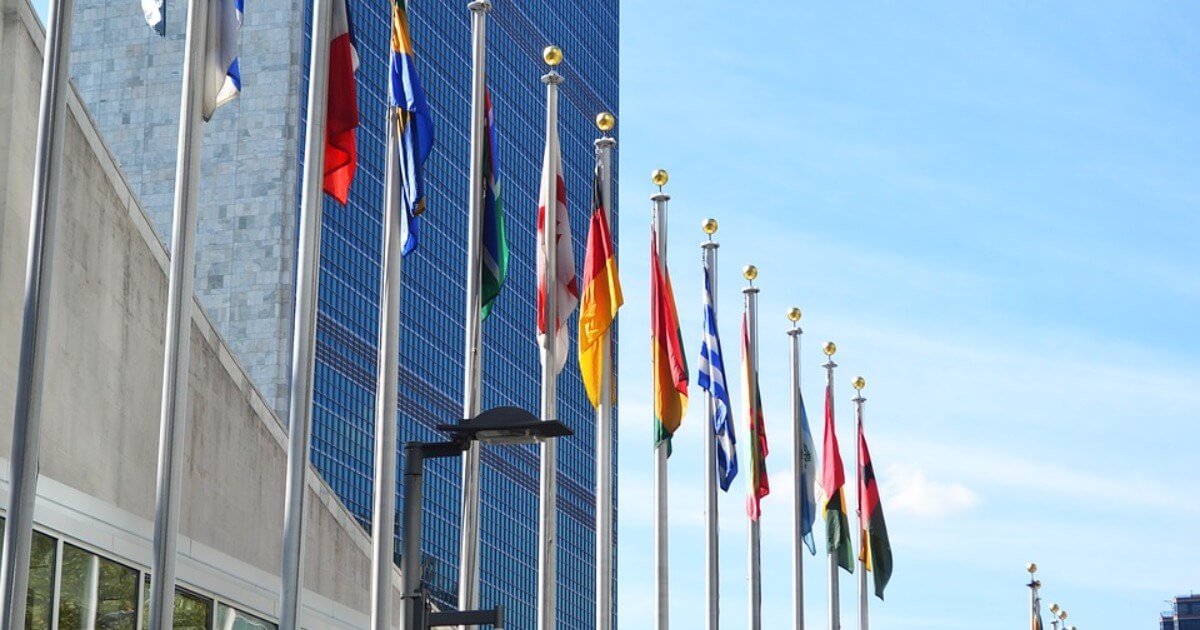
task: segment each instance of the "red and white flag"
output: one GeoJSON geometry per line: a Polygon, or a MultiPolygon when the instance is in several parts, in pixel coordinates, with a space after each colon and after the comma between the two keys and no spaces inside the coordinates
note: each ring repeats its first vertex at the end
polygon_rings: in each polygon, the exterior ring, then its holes
{"type": "Polygon", "coordinates": [[[330,33],[329,79],[328,86],[323,190],[344,205],[348,203],[349,189],[357,167],[356,130],[359,124],[355,74],[359,65],[353,28],[347,0],[333,0],[330,33]]]}
{"type": "MultiPolygon", "coordinates": [[[[580,295],[574,262],[572,238],[557,127],[557,100],[556,95],[548,105],[547,141],[544,158],[539,197],[537,244],[538,248],[537,264],[538,282],[538,340],[541,347],[545,348],[547,325],[547,286],[546,263],[548,251],[545,233],[547,210],[552,189],[555,196],[556,275],[553,296],[556,301],[555,344],[554,366],[556,375],[562,370],[569,354],[568,331],[565,324],[578,305],[580,295]],[[556,179],[552,188],[549,181],[552,176],[556,179]]],[[[543,353],[543,361],[548,360],[543,353]]]]}

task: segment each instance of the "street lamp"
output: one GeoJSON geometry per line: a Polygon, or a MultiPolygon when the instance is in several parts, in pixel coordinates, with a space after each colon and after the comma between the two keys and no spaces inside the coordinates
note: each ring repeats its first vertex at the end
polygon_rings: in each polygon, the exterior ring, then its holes
{"type": "Polygon", "coordinates": [[[402,567],[402,627],[406,630],[425,630],[436,627],[488,624],[499,630],[504,626],[504,610],[502,604],[491,610],[429,612],[426,593],[421,588],[422,566],[420,559],[420,543],[422,531],[423,470],[425,458],[457,457],[467,449],[472,441],[494,444],[531,444],[547,439],[572,435],[573,431],[558,421],[543,421],[517,407],[500,407],[488,410],[473,418],[460,423],[439,425],[437,429],[449,435],[450,441],[429,443],[413,441],[405,443],[405,463],[403,516],[404,532],[402,567]]]}

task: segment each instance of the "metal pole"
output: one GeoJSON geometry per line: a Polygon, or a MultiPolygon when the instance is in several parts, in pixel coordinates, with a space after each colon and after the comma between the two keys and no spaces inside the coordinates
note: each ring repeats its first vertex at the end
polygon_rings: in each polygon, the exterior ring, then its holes
{"type": "MultiPolygon", "coordinates": [[[[668,444],[664,441],[654,449],[654,479],[655,483],[654,498],[655,517],[654,521],[655,599],[655,630],[667,630],[669,626],[669,603],[668,512],[667,470],[668,444]]],[[[667,194],[660,192],[651,197],[653,204],[653,224],[659,264],[665,266],[667,251],[666,224],[667,203],[670,198],[667,194]]],[[[658,374],[658,369],[655,365],[652,372],[658,374]]]]}
{"type": "MultiPolygon", "coordinates": [[[[748,580],[749,590],[749,630],[760,630],[762,626],[761,551],[761,535],[760,520],[751,518],[749,525],[749,576],[748,580]]],[[[749,375],[752,382],[745,384],[750,396],[758,396],[758,360],[757,295],[760,290],[752,285],[743,289],[745,300],[746,317],[750,356],[745,359],[750,363],[749,375]]],[[[753,430],[750,436],[750,449],[760,448],[753,430]]],[[[748,419],[752,426],[758,421],[752,417],[748,419]]],[[[756,492],[757,488],[752,488],[750,492],[756,492]]]]}
{"type": "Polygon", "coordinates": [[[25,285],[9,475],[10,494],[7,506],[7,526],[4,532],[0,579],[0,613],[4,630],[24,627],[33,516],[37,490],[46,343],[48,332],[50,290],[57,225],[69,59],[74,0],[52,0],[49,7],[47,39],[43,62],[25,285]]]}
{"type": "Polygon", "coordinates": [[[387,117],[388,139],[385,168],[384,255],[380,299],[381,303],[376,408],[375,477],[373,504],[374,514],[372,533],[373,542],[371,627],[375,630],[389,630],[393,627],[391,601],[394,560],[397,434],[397,398],[403,240],[400,197],[402,184],[397,163],[397,111],[390,108],[387,117]]]}
{"type": "Polygon", "coordinates": [[[181,103],[172,234],[172,247],[165,345],[156,493],[156,505],[153,554],[151,566],[150,628],[169,628],[173,626],[175,579],[182,471],[185,456],[184,445],[188,424],[188,403],[191,323],[192,319],[195,239],[201,142],[200,109],[203,92],[202,81],[208,17],[208,2],[189,2],[181,103]]]}
{"type": "Polygon", "coordinates": [[[405,446],[404,494],[403,515],[404,529],[402,561],[402,599],[401,630],[424,630],[422,618],[424,599],[421,589],[422,569],[420,546],[422,531],[423,469],[424,451],[420,442],[407,442],[405,446]]]}
{"type": "MultiPolygon", "coordinates": [[[[596,498],[596,630],[612,630],[613,586],[613,474],[614,470],[613,449],[613,387],[612,383],[613,369],[612,337],[610,328],[601,339],[602,363],[599,405],[597,409],[596,498]]],[[[595,141],[597,155],[602,171],[600,195],[605,217],[611,224],[612,206],[612,192],[611,155],[617,141],[606,134],[595,141]]]]}
{"type": "MultiPolygon", "coordinates": [[[[480,413],[481,355],[481,268],[482,208],[484,199],[483,160],[485,127],[486,61],[486,17],[492,6],[490,0],[476,0],[467,4],[472,16],[472,85],[470,147],[471,154],[467,250],[463,419],[475,418],[480,413]]],[[[461,610],[475,609],[479,606],[480,504],[480,444],[473,441],[463,457],[462,476],[459,582],[458,601],[461,610]]]]}
{"type": "Polygon", "coordinates": [[[302,570],[304,501],[306,492],[306,476],[310,445],[320,251],[320,230],[324,199],[323,194],[324,149],[326,125],[331,7],[330,0],[313,0],[308,102],[301,200],[296,293],[289,406],[288,466],[286,479],[280,613],[280,630],[295,630],[300,627],[300,595],[302,587],[302,570]]]}
{"type": "Polygon", "coordinates": [[[793,417],[793,453],[794,529],[793,533],[794,623],[795,630],[804,630],[804,590],[803,567],[804,534],[802,530],[803,522],[803,506],[806,496],[807,483],[804,478],[806,467],[806,447],[803,434],[802,401],[800,388],[801,376],[800,349],[803,331],[793,319],[793,327],[787,331],[791,345],[791,397],[793,417]]]}
{"type": "MultiPolygon", "coordinates": [[[[546,329],[542,351],[542,420],[557,420],[557,387],[558,369],[556,348],[558,321],[557,240],[557,184],[559,173],[557,126],[557,88],[564,78],[552,69],[540,79],[547,85],[547,173],[542,194],[546,202],[544,221],[546,308],[546,329]]],[[[553,630],[556,619],[556,559],[557,537],[556,515],[557,493],[556,475],[557,467],[557,440],[551,437],[541,443],[539,523],[538,630],[553,630]]]]}
{"type": "MultiPolygon", "coordinates": [[[[829,578],[830,582],[829,595],[829,607],[830,611],[829,630],[840,630],[840,596],[837,554],[829,553],[829,578]]],[[[833,379],[833,371],[837,366],[830,355],[827,363],[823,366],[827,372],[827,387],[832,389],[833,379]]],[[[834,424],[830,423],[829,431],[833,429],[834,424]]]]}
{"type": "Polygon", "coordinates": [[[861,445],[863,425],[863,407],[866,400],[862,395],[860,390],[854,399],[856,416],[856,473],[857,485],[856,496],[857,504],[856,509],[860,535],[860,548],[859,557],[861,570],[858,577],[859,599],[859,630],[869,630],[869,617],[868,613],[869,597],[867,574],[867,541],[865,535],[866,528],[863,511],[862,450],[861,445]]]}
{"type": "MultiPolygon", "coordinates": [[[[707,606],[706,629],[711,630],[718,630],[720,617],[719,580],[719,540],[718,475],[716,460],[716,437],[713,432],[712,421],[716,414],[716,402],[710,390],[705,389],[706,425],[705,429],[706,487],[706,521],[705,525],[706,543],[706,602],[707,606]]],[[[716,313],[718,301],[718,277],[717,268],[719,243],[713,241],[710,234],[709,240],[701,244],[704,260],[704,272],[708,275],[709,291],[712,309],[716,313]]]]}

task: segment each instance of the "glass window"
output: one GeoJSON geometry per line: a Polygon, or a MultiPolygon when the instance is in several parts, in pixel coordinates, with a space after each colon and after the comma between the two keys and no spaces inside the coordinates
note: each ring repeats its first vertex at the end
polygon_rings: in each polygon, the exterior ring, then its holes
{"type": "Polygon", "coordinates": [[[59,630],[133,630],[136,626],[138,571],[65,543],[63,552],[59,609],[59,630]]]}
{"type": "Polygon", "coordinates": [[[54,570],[56,550],[56,540],[44,534],[34,531],[32,539],[25,626],[26,630],[50,630],[52,619],[51,619],[54,585],[54,570]]]}
{"type": "MultiPolygon", "coordinates": [[[[174,600],[174,630],[209,630],[212,622],[212,601],[177,587],[174,600]]],[[[150,582],[147,578],[143,584],[143,630],[148,630],[150,614],[149,610],[150,590],[150,582]]]]}
{"type": "Polygon", "coordinates": [[[218,604],[217,621],[216,630],[275,630],[276,626],[273,624],[223,604],[218,604]]]}

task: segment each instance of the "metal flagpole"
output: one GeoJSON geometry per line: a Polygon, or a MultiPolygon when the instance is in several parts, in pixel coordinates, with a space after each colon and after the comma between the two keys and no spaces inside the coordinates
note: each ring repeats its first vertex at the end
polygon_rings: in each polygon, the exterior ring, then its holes
{"type": "MultiPolygon", "coordinates": [[[[547,170],[542,195],[546,201],[543,230],[545,247],[545,315],[546,329],[542,351],[542,392],[541,417],[542,421],[557,420],[557,387],[558,369],[556,348],[558,316],[557,243],[557,188],[559,160],[557,155],[547,155],[547,170]]],[[[557,439],[549,438],[541,443],[538,567],[538,630],[551,630],[555,627],[556,615],[557,482],[557,439]]],[[[544,60],[553,68],[540,78],[547,87],[547,150],[557,149],[557,132],[558,86],[564,78],[553,69],[562,59],[561,51],[552,45],[544,51],[544,60]]]]}
{"type": "Polygon", "coordinates": [[[209,2],[189,2],[177,155],[171,261],[164,360],[156,493],[156,508],[151,572],[150,628],[169,628],[173,626],[176,558],[184,445],[188,424],[188,398],[194,267],[194,248],[201,140],[200,112],[202,96],[209,2]]]}
{"type": "MultiPolygon", "coordinates": [[[[600,341],[602,362],[599,405],[597,409],[596,500],[596,630],[612,630],[613,584],[613,479],[614,465],[612,444],[613,434],[613,374],[612,337],[610,328],[600,341]]],[[[597,158],[602,172],[600,197],[606,220],[611,224],[612,206],[612,151],[617,141],[608,134],[615,125],[615,119],[610,113],[604,112],[597,116],[597,125],[603,135],[595,141],[597,158]]]]}
{"type": "MultiPolygon", "coordinates": [[[[481,272],[482,210],[484,195],[483,169],[485,128],[486,17],[492,6],[490,0],[476,0],[467,4],[472,16],[472,91],[470,141],[471,161],[469,169],[469,210],[467,248],[463,419],[470,419],[479,415],[480,407],[482,326],[481,321],[481,272]]],[[[463,456],[462,471],[459,583],[458,599],[460,610],[474,610],[479,606],[480,502],[480,442],[472,441],[463,456]]]]}
{"type": "Polygon", "coordinates": [[[1031,622],[1031,630],[1042,630],[1040,622],[1040,602],[1038,596],[1038,590],[1041,585],[1040,581],[1036,577],[1036,572],[1038,568],[1036,563],[1029,563],[1026,568],[1030,576],[1030,583],[1026,584],[1030,588],[1031,622]]]}
{"type": "Polygon", "coordinates": [[[51,0],[49,8],[47,37],[43,62],[24,296],[9,475],[10,493],[7,508],[7,526],[4,532],[0,579],[0,612],[3,629],[24,627],[33,518],[37,489],[46,344],[48,331],[50,290],[56,236],[69,70],[68,72],[74,0],[51,0]]]}
{"type": "Polygon", "coordinates": [[[302,587],[303,517],[310,444],[320,250],[320,231],[323,206],[323,180],[327,115],[331,8],[330,0],[313,0],[308,102],[302,183],[290,393],[288,411],[289,417],[288,456],[285,498],[280,625],[281,630],[297,630],[300,626],[300,595],[302,587]]]}
{"type": "MultiPolygon", "coordinates": [[[[760,630],[762,626],[761,606],[762,602],[761,577],[761,533],[759,520],[752,518],[749,524],[749,580],[749,630],[760,630]]],[[[757,296],[759,289],[753,286],[753,281],[757,276],[757,269],[752,265],[747,265],[743,275],[751,284],[744,289],[747,336],[750,356],[746,358],[750,367],[748,371],[751,382],[746,384],[746,390],[752,397],[757,396],[758,390],[757,378],[758,364],[757,296]]],[[[760,449],[756,436],[752,430],[750,437],[750,449],[760,449]]],[[[752,425],[758,421],[752,416],[748,420],[752,425]]],[[[757,488],[751,487],[751,493],[757,492],[757,488]]],[[[755,465],[753,457],[751,465],[755,465]]]]}
{"type": "Polygon", "coordinates": [[[869,630],[868,610],[869,602],[869,595],[867,579],[867,541],[864,535],[866,528],[863,511],[862,453],[859,442],[862,438],[863,422],[863,408],[866,400],[860,392],[865,385],[865,381],[860,375],[852,382],[858,396],[852,400],[855,404],[856,424],[856,435],[855,450],[856,454],[857,488],[856,492],[857,504],[856,509],[860,535],[860,551],[859,555],[861,572],[858,577],[859,601],[859,630],[869,630]]]}
{"type": "MultiPolygon", "coordinates": [[[[836,554],[829,553],[829,578],[830,582],[829,593],[829,608],[830,612],[829,625],[829,630],[840,630],[840,594],[839,587],[838,562],[836,554]]],[[[824,348],[829,360],[823,366],[827,372],[827,387],[832,389],[833,379],[833,371],[837,366],[832,357],[837,347],[830,341],[824,348]]]]}
{"type": "MultiPolygon", "coordinates": [[[[718,630],[720,615],[719,586],[719,540],[718,475],[716,459],[716,437],[713,432],[712,421],[716,413],[716,402],[710,390],[705,389],[705,405],[707,424],[705,428],[706,488],[706,522],[705,526],[706,542],[706,601],[707,607],[706,626],[707,630],[718,630]]],[[[711,239],[717,228],[716,220],[710,219],[703,224],[709,240],[701,244],[704,260],[704,267],[708,276],[710,298],[714,314],[717,308],[718,282],[717,265],[719,243],[711,239]]]]}
{"type": "MultiPolygon", "coordinates": [[[[669,629],[669,572],[667,531],[668,511],[667,474],[668,442],[664,440],[654,448],[654,513],[655,612],[655,630],[665,630],[669,629]]],[[[668,178],[667,172],[661,169],[654,172],[652,181],[661,189],[651,199],[653,203],[652,221],[659,264],[665,265],[667,252],[666,223],[667,203],[671,197],[661,191],[668,178]]],[[[653,372],[658,374],[658,368],[654,365],[653,372]]]]}
{"type": "Polygon", "coordinates": [[[379,346],[376,407],[375,476],[373,504],[374,515],[372,531],[373,546],[371,628],[375,630],[392,630],[392,578],[394,565],[397,437],[397,413],[402,262],[404,210],[401,206],[401,184],[397,152],[399,111],[390,107],[387,116],[387,148],[385,168],[384,254],[380,299],[379,346]]]}
{"type": "Polygon", "coordinates": [[[803,530],[803,507],[806,496],[806,484],[804,478],[808,457],[812,455],[807,452],[803,434],[802,399],[800,387],[801,379],[800,349],[803,330],[798,324],[803,313],[797,306],[788,310],[788,318],[792,323],[792,328],[787,331],[791,344],[791,397],[793,417],[793,462],[794,518],[793,544],[794,548],[793,567],[794,589],[794,630],[804,630],[804,594],[803,561],[804,537],[803,530]]]}

